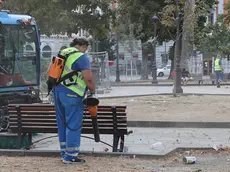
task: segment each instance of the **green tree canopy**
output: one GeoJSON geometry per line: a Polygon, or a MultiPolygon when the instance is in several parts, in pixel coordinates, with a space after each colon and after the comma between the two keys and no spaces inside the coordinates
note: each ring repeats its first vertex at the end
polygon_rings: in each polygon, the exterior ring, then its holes
{"type": "MultiPolygon", "coordinates": [[[[158,16],[159,20],[157,23],[157,39],[158,43],[169,40],[176,40],[176,33],[175,12],[176,8],[175,4],[175,0],[122,0],[119,4],[119,13],[120,17],[118,21],[119,22],[126,26],[129,20],[132,25],[134,38],[140,40],[144,43],[149,39],[154,37],[154,33],[152,17],[154,15],[158,16]]],[[[196,4],[195,13],[191,14],[191,18],[193,22],[191,23],[195,29],[204,27],[204,23],[206,22],[205,17],[210,13],[210,8],[215,4],[215,0],[195,0],[196,4]]],[[[181,34],[182,34],[184,14],[184,8],[185,0],[178,0],[179,4],[179,14],[181,18],[181,34]]],[[[130,31],[129,27],[124,27],[123,32],[128,35],[130,31]]],[[[143,61],[146,61],[147,57],[146,58],[143,53],[143,61]]],[[[146,65],[142,67],[146,69],[146,65]]],[[[147,78],[145,76],[141,78],[147,78]]]]}
{"type": "Polygon", "coordinates": [[[96,1],[88,0],[29,0],[8,0],[3,2],[2,9],[9,9],[13,13],[27,14],[33,16],[36,20],[38,24],[42,34],[50,35],[51,34],[61,34],[66,33],[70,35],[72,33],[78,33],[79,29],[83,29],[87,31],[91,34],[97,35],[101,37],[107,37],[108,33],[109,23],[109,17],[111,13],[109,9],[109,1],[105,0],[94,0],[96,1]],[[101,9],[98,11],[99,7],[101,9]]]}
{"type": "MultiPolygon", "coordinates": [[[[119,4],[119,8],[120,20],[117,21],[121,23],[125,23],[127,22],[127,18],[129,19],[133,26],[133,34],[136,39],[141,40],[143,41],[141,42],[145,42],[154,36],[154,32],[153,25],[152,16],[157,15],[155,16],[159,16],[160,9],[161,9],[166,5],[163,0],[153,0],[155,1],[149,0],[122,0],[119,4]]],[[[157,29],[157,35],[160,35],[158,40],[166,40],[164,39],[169,38],[171,39],[165,29],[161,23],[162,22],[158,22],[157,29]]],[[[126,30],[126,34],[130,31],[126,30]]]]}
{"type": "Polygon", "coordinates": [[[215,54],[221,53],[221,54],[225,55],[229,55],[230,53],[230,33],[228,29],[227,25],[225,25],[223,21],[224,17],[223,15],[220,15],[217,20],[217,22],[213,24],[209,24],[198,32],[196,35],[196,40],[195,38],[196,45],[198,50],[202,51],[211,52],[215,54]]]}

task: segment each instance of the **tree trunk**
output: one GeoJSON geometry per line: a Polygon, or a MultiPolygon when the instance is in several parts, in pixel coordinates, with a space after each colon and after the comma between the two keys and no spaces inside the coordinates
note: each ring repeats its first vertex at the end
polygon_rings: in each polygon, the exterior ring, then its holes
{"type": "Polygon", "coordinates": [[[185,1],[184,12],[183,29],[182,44],[181,61],[181,68],[186,68],[189,72],[190,70],[188,62],[191,57],[192,55],[193,57],[193,51],[194,27],[195,15],[194,10],[195,4],[195,0],[187,0],[185,1]]]}
{"type": "Polygon", "coordinates": [[[141,80],[148,80],[148,58],[147,58],[145,53],[144,50],[143,46],[144,42],[145,41],[141,40],[142,46],[142,56],[141,71],[141,80]]]}
{"type": "Polygon", "coordinates": [[[171,61],[171,65],[170,74],[168,78],[168,79],[172,79],[172,78],[171,74],[174,69],[174,65],[175,67],[174,63],[175,51],[175,40],[172,47],[170,47],[169,52],[169,58],[171,61]]]}
{"type": "Polygon", "coordinates": [[[171,66],[170,73],[168,79],[173,79],[171,74],[174,69],[174,57],[171,61],[171,66]]]}

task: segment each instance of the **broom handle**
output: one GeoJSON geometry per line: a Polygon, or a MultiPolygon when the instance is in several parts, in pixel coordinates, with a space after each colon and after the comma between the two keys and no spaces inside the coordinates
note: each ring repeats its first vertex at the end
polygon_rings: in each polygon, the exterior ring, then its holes
{"type": "Polygon", "coordinates": [[[98,125],[97,118],[96,116],[91,116],[93,129],[95,142],[100,142],[100,138],[98,125]]]}

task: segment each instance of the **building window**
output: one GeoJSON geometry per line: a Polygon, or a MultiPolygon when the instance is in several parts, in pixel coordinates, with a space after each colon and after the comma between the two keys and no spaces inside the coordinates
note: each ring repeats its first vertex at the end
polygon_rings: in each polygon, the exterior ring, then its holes
{"type": "Polygon", "coordinates": [[[119,59],[124,60],[124,53],[119,53],[119,59]]]}
{"type": "Polygon", "coordinates": [[[27,52],[33,52],[34,50],[32,46],[30,45],[26,45],[26,48],[25,48],[27,52]]]}
{"type": "Polygon", "coordinates": [[[51,58],[52,53],[51,48],[51,47],[47,45],[45,46],[44,46],[42,50],[42,54],[44,58],[51,58]]]}
{"type": "Polygon", "coordinates": [[[64,49],[67,48],[67,46],[63,46],[59,49],[62,50],[64,49]]]}

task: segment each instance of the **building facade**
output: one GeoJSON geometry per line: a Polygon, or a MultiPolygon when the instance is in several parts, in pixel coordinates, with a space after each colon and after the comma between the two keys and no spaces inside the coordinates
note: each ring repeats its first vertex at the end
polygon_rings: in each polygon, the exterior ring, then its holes
{"type": "Polygon", "coordinates": [[[45,36],[41,36],[41,47],[42,57],[45,58],[49,58],[54,55],[56,55],[59,50],[69,47],[69,45],[72,40],[72,39],[66,36],[54,36],[54,35],[49,37],[45,36]]]}

